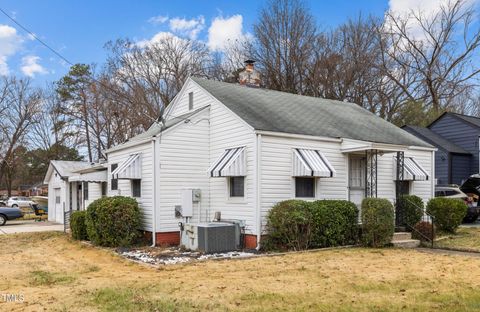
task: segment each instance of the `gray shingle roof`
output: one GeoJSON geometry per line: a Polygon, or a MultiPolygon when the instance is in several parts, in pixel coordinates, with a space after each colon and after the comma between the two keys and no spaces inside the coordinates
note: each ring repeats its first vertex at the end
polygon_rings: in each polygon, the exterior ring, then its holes
{"type": "Polygon", "coordinates": [[[461,147],[451,142],[437,134],[431,130],[427,128],[415,126],[407,125],[401,128],[411,133],[432,144],[437,147],[441,148],[448,152],[454,153],[465,154],[471,154],[461,147]]]}
{"type": "Polygon", "coordinates": [[[480,127],[480,118],[478,117],[465,115],[454,113],[450,113],[461,119],[465,121],[478,127],[480,127]]]}
{"type": "Polygon", "coordinates": [[[431,145],[362,108],[358,104],[298,95],[277,91],[255,88],[250,88],[243,86],[195,77],[192,77],[194,81],[211,94],[256,130],[260,130],[337,138],[345,138],[375,142],[414,146],[431,147],[431,145]]]}
{"type": "Polygon", "coordinates": [[[70,161],[56,160],[52,160],[51,163],[52,165],[59,174],[63,177],[68,177],[74,175],[74,172],[91,167],[96,163],[92,163],[83,161],[70,161]]]}

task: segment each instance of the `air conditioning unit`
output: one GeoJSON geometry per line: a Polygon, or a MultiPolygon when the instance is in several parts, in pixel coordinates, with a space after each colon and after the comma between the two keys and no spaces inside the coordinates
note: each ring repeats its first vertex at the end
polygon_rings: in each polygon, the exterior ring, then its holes
{"type": "Polygon", "coordinates": [[[182,246],[187,249],[197,251],[201,251],[207,253],[225,252],[237,250],[239,248],[240,236],[240,227],[236,224],[216,222],[211,223],[191,224],[184,224],[182,232],[181,241],[182,246]]]}

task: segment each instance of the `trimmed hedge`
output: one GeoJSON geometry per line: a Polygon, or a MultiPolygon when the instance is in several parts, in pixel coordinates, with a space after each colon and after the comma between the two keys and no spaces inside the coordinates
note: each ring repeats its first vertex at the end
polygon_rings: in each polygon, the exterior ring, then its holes
{"type": "Polygon", "coordinates": [[[351,244],[357,242],[358,225],[357,227],[358,211],[355,205],[351,202],[340,200],[323,200],[312,202],[308,202],[300,200],[287,200],[276,204],[270,211],[267,217],[267,228],[268,234],[264,240],[262,245],[265,250],[303,250],[311,248],[318,248],[351,244]]]}
{"type": "Polygon", "coordinates": [[[117,196],[112,197],[104,197],[96,200],[89,205],[87,210],[85,222],[88,236],[93,243],[100,246],[117,247],[121,246],[124,247],[132,245],[139,237],[139,228],[141,224],[141,215],[139,207],[135,199],[129,197],[117,196]]]}
{"type": "Polygon", "coordinates": [[[71,216],[70,219],[70,226],[72,238],[76,240],[87,240],[88,238],[85,221],[86,215],[86,211],[74,211],[71,216]]]}
{"type": "Polygon", "coordinates": [[[407,226],[414,227],[421,219],[423,215],[424,204],[422,199],[415,195],[404,195],[399,198],[400,203],[404,209],[405,217],[405,222],[407,226]]]}
{"type": "Polygon", "coordinates": [[[362,237],[361,241],[364,246],[373,247],[383,247],[391,242],[394,232],[394,209],[392,204],[387,199],[375,198],[365,198],[362,202],[362,237]]]}
{"type": "Polygon", "coordinates": [[[460,199],[440,197],[430,199],[426,206],[427,213],[431,214],[434,218],[434,222],[439,230],[451,233],[455,233],[456,230],[461,223],[467,212],[468,206],[460,199]]]}

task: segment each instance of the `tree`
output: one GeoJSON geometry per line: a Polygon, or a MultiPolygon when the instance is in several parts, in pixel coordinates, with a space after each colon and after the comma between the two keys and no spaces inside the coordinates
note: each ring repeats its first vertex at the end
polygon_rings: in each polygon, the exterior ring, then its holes
{"type": "Polygon", "coordinates": [[[307,71],[314,49],[314,44],[317,32],[314,18],[308,11],[304,3],[299,0],[280,0],[278,1],[270,0],[260,12],[258,21],[254,25],[255,42],[252,48],[253,58],[258,61],[262,72],[263,82],[268,88],[287,92],[304,94],[307,71]]]}
{"type": "Polygon", "coordinates": [[[474,84],[480,71],[480,67],[478,63],[480,39],[480,29],[478,25],[474,8],[466,1],[456,0],[458,1],[450,1],[445,5],[441,5],[439,11],[430,16],[420,11],[412,11],[406,16],[398,16],[388,11],[383,32],[388,43],[383,46],[383,52],[393,65],[385,68],[385,75],[392,81],[402,88],[411,101],[422,101],[433,108],[437,114],[443,109],[448,109],[456,97],[468,91],[474,84]]]}

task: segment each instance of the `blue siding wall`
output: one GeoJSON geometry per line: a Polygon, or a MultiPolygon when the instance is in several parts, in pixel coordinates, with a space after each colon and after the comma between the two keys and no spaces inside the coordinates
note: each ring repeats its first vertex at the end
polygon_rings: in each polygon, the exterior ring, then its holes
{"type": "Polygon", "coordinates": [[[432,125],[429,128],[441,136],[463,148],[472,154],[470,166],[470,171],[467,176],[475,173],[479,173],[479,148],[478,144],[480,132],[479,128],[462,121],[451,115],[447,114],[432,125]]]}
{"type": "Polygon", "coordinates": [[[460,185],[470,174],[471,159],[472,157],[471,156],[463,155],[452,155],[452,183],[454,183],[460,185]]]}
{"type": "Polygon", "coordinates": [[[437,184],[447,184],[449,183],[448,178],[448,170],[449,164],[448,157],[448,153],[444,151],[445,150],[439,148],[435,153],[435,177],[437,180],[437,184]]]}

